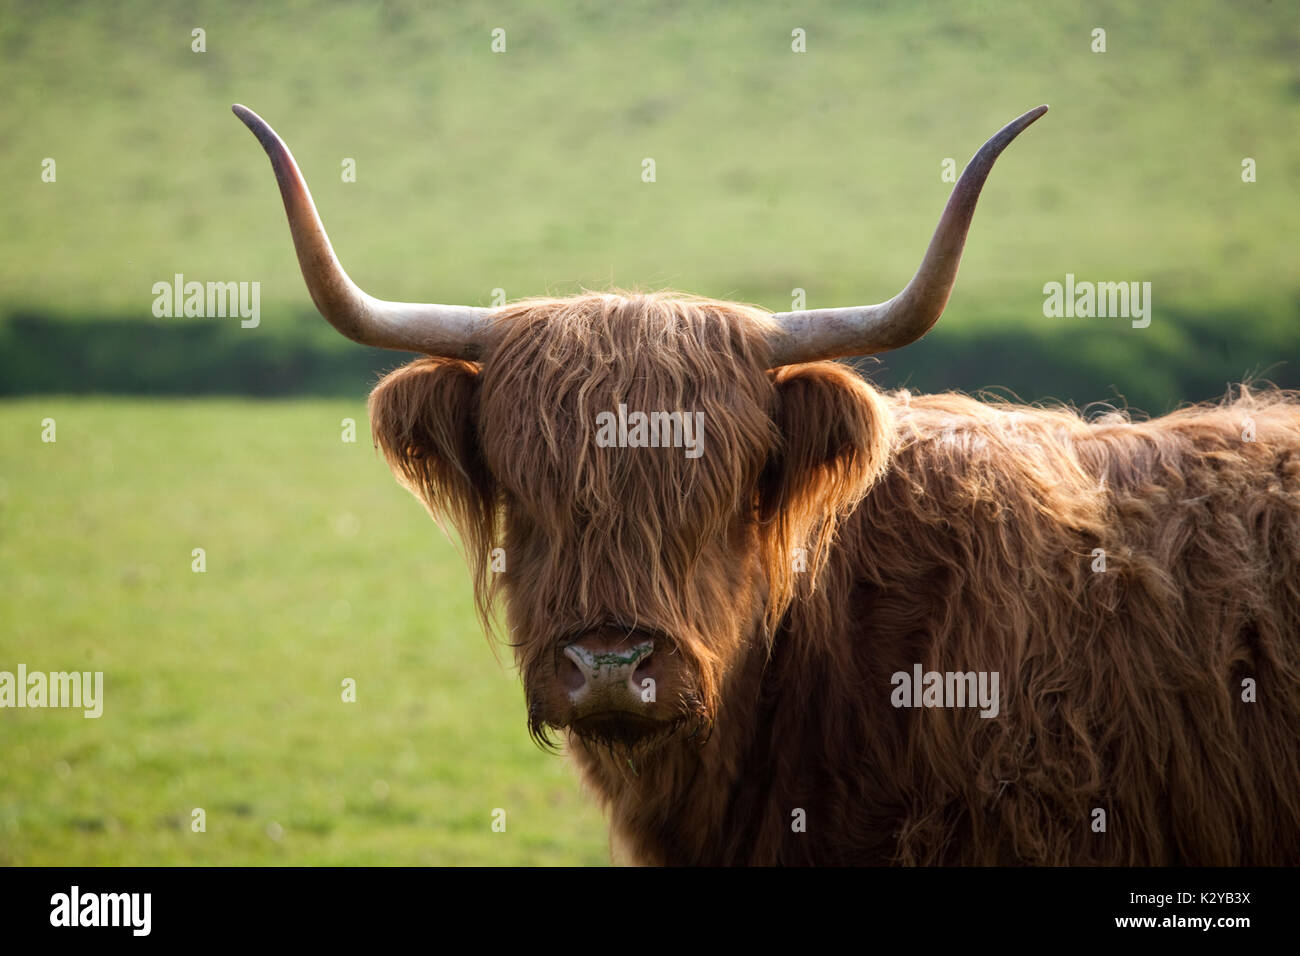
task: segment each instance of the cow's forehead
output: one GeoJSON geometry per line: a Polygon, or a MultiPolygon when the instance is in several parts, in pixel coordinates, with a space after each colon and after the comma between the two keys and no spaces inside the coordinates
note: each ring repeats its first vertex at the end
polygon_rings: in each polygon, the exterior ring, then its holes
{"type": "Polygon", "coordinates": [[[515,305],[503,316],[499,343],[482,370],[479,423],[485,458],[507,489],[525,501],[569,502],[572,508],[591,514],[626,512],[629,503],[663,499],[667,488],[682,501],[681,521],[706,520],[699,510],[728,508],[737,496],[732,485],[753,480],[772,445],[771,387],[762,350],[761,322],[744,306],[663,295],[613,296],[604,294],[515,305]]]}
{"type": "Polygon", "coordinates": [[[552,367],[581,363],[586,372],[609,372],[653,366],[677,371],[683,378],[706,373],[748,373],[756,365],[767,367],[766,337],[773,326],[768,312],[736,303],[668,293],[624,294],[598,293],[559,299],[526,299],[500,309],[494,321],[493,354],[486,367],[511,371],[556,372],[552,367]]]}

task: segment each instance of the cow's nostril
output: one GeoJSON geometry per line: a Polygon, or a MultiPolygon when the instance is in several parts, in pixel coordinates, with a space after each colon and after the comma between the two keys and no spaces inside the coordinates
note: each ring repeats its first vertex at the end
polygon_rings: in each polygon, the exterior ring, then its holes
{"type": "Polygon", "coordinates": [[[560,655],[558,667],[559,671],[558,676],[561,683],[565,690],[571,693],[580,690],[587,683],[587,676],[572,657],[568,653],[560,655]]]}
{"type": "Polygon", "coordinates": [[[632,676],[632,686],[639,691],[645,689],[645,680],[657,680],[654,675],[656,670],[653,651],[644,655],[638,663],[632,676]]]}

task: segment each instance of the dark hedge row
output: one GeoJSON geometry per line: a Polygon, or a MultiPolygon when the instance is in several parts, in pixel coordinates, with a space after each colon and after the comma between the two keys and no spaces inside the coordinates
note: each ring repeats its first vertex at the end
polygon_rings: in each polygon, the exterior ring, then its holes
{"type": "MultiPolygon", "coordinates": [[[[1231,384],[1247,379],[1263,379],[1288,388],[1300,388],[1300,335],[1287,334],[1286,327],[1300,328],[1300,321],[1260,324],[1234,314],[1165,314],[1164,322],[1178,333],[1158,335],[1117,325],[1045,324],[1027,331],[992,321],[938,329],[914,346],[859,364],[876,385],[930,392],[953,388],[973,392],[991,388],[1027,401],[1060,400],[1080,405],[1101,401],[1159,414],[1185,402],[1219,398],[1231,384]]],[[[353,396],[366,393],[379,375],[407,360],[399,353],[358,347],[340,338],[314,315],[241,330],[237,322],[48,317],[18,312],[0,322],[0,395],[69,394],[308,396],[353,396]]]]}

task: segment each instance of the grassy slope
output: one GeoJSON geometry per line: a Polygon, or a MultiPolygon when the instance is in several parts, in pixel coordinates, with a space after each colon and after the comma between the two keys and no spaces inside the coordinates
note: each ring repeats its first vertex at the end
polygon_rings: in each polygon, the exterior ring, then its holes
{"type": "MultiPolygon", "coordinates": [[[[0,305],[149,314],[151,283],[179,271],[195,279],[260,279],[269,322],[305,302],[265,159],[227,108],[235,99],[256,107],[286,136],[304,165],[345,262],[361,283],[387,297],[486,302],[495,286],[519,296],[591,286],[675,287],[787,308],[792,286],[806,287],[812,307],[883,297],[909,276],[950,187],[938,177],[942,157],[963,163],[991,131],[1029,106],[1050,101],[1054,111],[1005,157],[991,183],[948,323],[1003,321],[1043,329],[1041,284],[1064,275],[1154,281],[1160,305],[1248,306],[1260,317],[1295,316],[1294,223],[1300,210],[1300,95],[1294,15],[1283,2],[1099,4],[1093,10],[1024,2],[787,5],[726,4],[706,13],[684,4],[459,5],[294,3],[274,13],[255,3],[123,4],[0,18],[0,84],[8,93],[0,120],[6,229],[0,231],[0,305]],[[1108,28],[1109,53],[1089,53],[1089,30],[1108,28]],[[1240,183],[1241,157],[1259,160],[1259,183],[1240,183]],[[489,53],[491,27],[507,28],[508,53],[489,53]],[[57,158],[58,184],[39,182],[39,160],[57,158]],[[808,30],[808,54],[789,52],[791,27],[808,30]],[[208,53],[189,52],[192,27],[207,29],[208,53]],[[342,158],[357,159],[358,183],[340,182],[342,158]],[[658,183],[640,182],[641,159],[656,158],[658,183]]],[[[1178,329],[1157,321],[1147,333],[1177,343],[1178,329]]]]}
{"type": "Polygon", "coordinates": [[[491,652],[473,616],[462,561],[411,497],[395,485],[371,448],[361,403],[101,402],[43,400],[0,405],[0,670],[103,670],[106,708],[98,721],[64,710],[0,710],[0,863],[594,863],[608,860],[606,827],[563,759],[543,754],[527,739],[519,681],[491,652]],[[339,421],[347,415],[359,420],[358,442],[341,443],[339,421]],[[40,443],[40,421],[57,420],[57,444],[40,443]],[[207,833],[190,832],[192,808],[207,810],[207,833]],[[206,548],[207,573],[191,572],[191,549],[206,548]],[[341,702],[340,681],[356,679],[358,703],[341,702]],[[491,812],[506,809],[506,833],[491,832],[491,812]],[[284,830],[278,842],[267,834],[272,822],[284,830]]]}

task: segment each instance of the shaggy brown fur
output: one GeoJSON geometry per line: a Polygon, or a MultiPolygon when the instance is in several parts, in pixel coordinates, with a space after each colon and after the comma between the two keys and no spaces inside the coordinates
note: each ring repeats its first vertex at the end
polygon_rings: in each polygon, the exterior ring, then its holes
{"type": "Polygon", "coordinates": [[[388,375],[371,396],[372,430],[400,481],[459,528],[474,566],[479,607],[487,625],[500,588],[536,736],[547,739],[540,692],[554,677],[557,640],[578,629],[618,619],[668,636],[691,676],[673,732],[625,752],[566,735],[584,775],[610,812],[615,839],[635,861],[663,863],[1300,863],[1300,395],[1250,391],[1148,422],[1084,421],[1075,411],[978,402],[960,395],[879,394],[842,364],[818,363],[767,371],[766,313],[746,306],[666,295],[595,295],[519,302],[500,313],[500,341],[486,365],[424,358],[388,375]],[[622,401],[631,409],[702,410],[707,444],[694,461],[677,449],[598,449],[592,422],[622,401]],[[917,663],[937,671],[998,671],[1001,713],[985,720],[973,709],[894,709],[890,676],[917,663]],[[489,573],[489,551],[499,545],[508,557],[505,574],[489,573]],[[1242,679],[1256,681],[1258,702],[1242,701],[1242,679]],[[1094,808],[1107,811],[1106,832],[1092,832],[1094,808]],[[794,810],[806,813],[807,832],[791,829],[794,810]]]}

